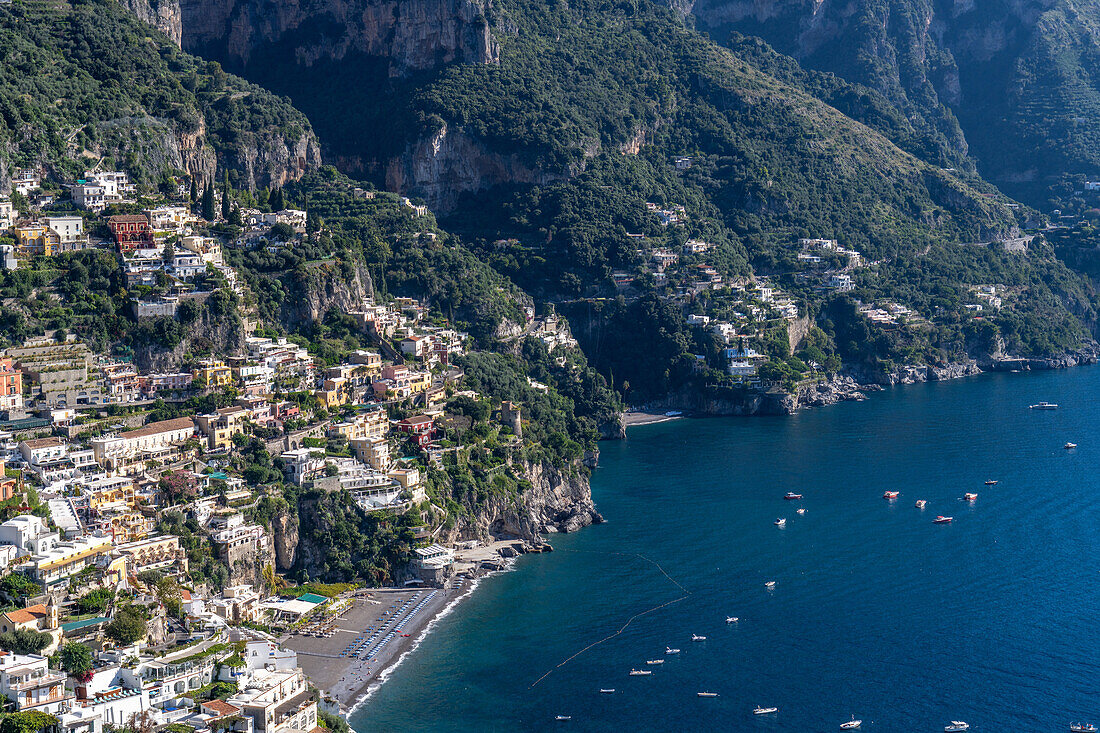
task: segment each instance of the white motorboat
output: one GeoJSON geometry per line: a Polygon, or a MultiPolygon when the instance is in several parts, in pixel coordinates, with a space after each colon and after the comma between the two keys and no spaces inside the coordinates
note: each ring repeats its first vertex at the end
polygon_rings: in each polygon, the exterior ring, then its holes
{"type": "Polygon", "coordinates": [[[1072,723],[1070,726],[1070,733],[1097,733],[1097,726],[1087,723],[1072,723]]]}
{"type": "Polygon", "coordinates": [[[854,718],[854,715],[850,721],[843,723],[839,726],[841,730],[850,730],[859,729],[863,721],[854,718]]]}
{"type": "Polygon", "coordinates": [[[730,616],[726,618],[726,623],[729,624],[737,623],[739,621],[739,617],[731,616],[730,616]]]}
{"type": "Polygon", "coordinates": [[[611,689],[601,688],[600,691],[601,694],[613,694],[617,691],[615,689],[611,689]]]}
{"type": "Polygon", "coordinates": [[[915,507],[921,509],[925,508],[927,504],[927,500],[920,499],[915,502],[915,507]]]}
{"type": "Polygon", "coordinates": [[[666,651],[665,653],[670,655],[673,654],[679,654],[681,649],[675,648],[666,647],[666,651]]]}
{"type": "Polygon", "coordinates": [[[554,717],[556,721],[567,721],[571,720],[571,716],[562,715],[558,715],[554,717]]]}
{"type": "Polygon", "coordinates": [[[796,513],[800,515],[804,515],[806,513],[806,509],[804,508],[797,508],[796,513]]]}
{"type": "Polygon", "coordinates": [[[698,692],[697,695],[699,697],[704,697],[708,698],[717,697],[719,693],[707,692],[698,692]]]}
{"type": "Polygon", "coordinates": [[[1077,444],[1071,442],[1067,442],[1063,447],[1067,450],[1071,450],[1077,448],[1077,444]]]}
{"type": "Polygon", "coordinates": [[[777,518],[774,523],[776,526],[781,527],[785,527],[786,523],[786,518],[777,518]]]}
{"type": "Polygon", "coordinates": [[[957,733],[970,730],[969,724],[964,721],[951,721],[944,729],[945,733],[957,733]]]}
{"type": "Polygon", "coordinates": [[[651,671],[647,670],[631,669],[629,676],[640,676],[651,675],[652,673],[651,671]]]}
{"type": "Polygon", "coordinates": [[[1055,410],[1059,408],[1059,405],[1055,403],[1051,403],[1044,401],[1039,402],[1041,403],[1034,404],[1029,406],[1029,409],[1038,410],[1055,410]]]}
{"type": "Polygon", "coordinates": [[[664,664],[666,660],[662,659],[656,659],[654,660],[650,660],[646,661],[647,665],[657,665],[664,664]]]}
{"type": "Polygon", "coordinates": [[[933,524],[948,524],[953,521],[953,517],[940,515],[933,520],[933,524]]]}
{"type": "Polygon", "coordinates": [[[774,589],[776,585],[776,581],[766,581],[765,586],[768,589],[774,589]]]}
{"type": "Polygon", "coordinates": [[[753,715],[763,715],[767,714],[776,713],[778,709],[777,707],[756,707],[753,711],[753,715]]]}
{"type": "Polygon", "coordinates": [[[692,634],[692,641],[694,642],[698,642],[705,641],[707,637],[703,635],[700,635],[692,634]]]}

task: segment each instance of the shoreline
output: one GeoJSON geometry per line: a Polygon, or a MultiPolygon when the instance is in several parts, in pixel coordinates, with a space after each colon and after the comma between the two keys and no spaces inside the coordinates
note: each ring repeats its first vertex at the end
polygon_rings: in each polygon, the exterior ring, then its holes
{"type": "Polygon", "coordinates": [[[388,680],[392,674],[436,628],[439,622],[472,596],[485,578],[511,569],[520,552],[514,549],[524,541],[516,539],[498,541],[456,552],[455,573],[441,588],[368,588],[356,596],[352,607],[335,621],[336,632],[328,638],[318,638],[293,634],[279,639],[282,645],[297,652],[301,666],[312,684],[318,688],[330,711],[349,720],[388,680]],[[369,628],[382,628],[384,635],[367,660],[342,655],[347,646],[364,637],[369,638],[369,628]]]}

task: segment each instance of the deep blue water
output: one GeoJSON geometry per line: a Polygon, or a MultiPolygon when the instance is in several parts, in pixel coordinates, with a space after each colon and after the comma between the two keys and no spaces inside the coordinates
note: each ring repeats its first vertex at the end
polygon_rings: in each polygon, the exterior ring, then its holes
{"type": "Polygon", "coordinates": [[[604,443],[592,490],[607,524],[552,538],[556,553],[522,558],[514,571],[491,578],[434,632],[350,721],[357,731],[671,730],[834,731],[853,714],[864,720],[863,731],[941,731],[949,719],[967,720],[975,732],[1066,731],[1074,719],[1100,720],[1100,556],[1099,425],[1093,396],[1100,394],[1100,367],[1055,372],[997,375],[892,389],[868,400],[780,418],[683,420],[633,429],[624,443],[604,443]],[[677,586],[638,553],[655,562],[691,593],[684,600],[637,619],[620,635],[579,655],[531,688],[533,682],[564,659],[622,626],[630,616],[683,595],[677,586]],[[657,657],[668,660],[648,677],[628,677],[629,670],[657,657]],[[803,516],[781,497],[789,489],[805,494],[803,516]],[[1030,411],[1027,406],[1044,399],[1063,405],[1057,412],[1030,411]],[[778,715],[755,719],[750,712],[756,704],[779,707],[778,715]],[[930,519],[940,513],[956,517],[953,525],[934,526],[930,519]],[[958,500],[966,490],[980,494],[972,506],[958,500]],[[894,503],[881,498],[886,488],[902,492],[894,503]],[[683,649],[679,656],[665,657],[666,644],[683,649]],[[785,530],[772,525],[777,516],[789,518],[785,530]],[[924,512],[913,507],[918,497],[930,501],[924,512]],[[703,690],[721,694],[711,700],[695,696],[703,690]],[[1069,439],[1081,446],[1073,452],[1061,448],[1069,439]],[[705,634],[708,641],[693,644],[691,633],[705,634]],[[726,615],[740,616],[740,623],[727,627],[726,615]]]}

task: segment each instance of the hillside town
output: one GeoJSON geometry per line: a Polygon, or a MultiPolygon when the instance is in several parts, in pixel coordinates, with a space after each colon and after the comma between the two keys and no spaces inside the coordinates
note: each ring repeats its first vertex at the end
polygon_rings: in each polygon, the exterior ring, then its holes
{"type": "MultiPolygon", "coordinates": [[[[470,335],[430,315],[428,306],[409,297],[367,297],[346,313],[369,348],[353,349],[334,363],[319,358],[303,336],[267,335],[254,319],[245,319],[249,334],[236,352],[185,357],[175,371],[142,370],[129,353],[102,353],[61,327],[27,338],[0,354],[0,649],[0,693],[10,714],[27,716],[28,729],[97,733],[115,729],[279,733],[333,727],[365,685],[470,575],[526,548],[522,542],[486,548],[438,543],[439,521],[412,528],[411,559],[380,587],[289,581],[277,516],[286,509],[282,488],[346,496],[367,517],[446,515],[426,494],[425,472],[456,452],[463,432],[491,420],[492,437],[517,444],[523,431],[522,406],[505,401],[492,404],[468,385],[455,361],[470,349],[470,335]],[[455,416],[455,404],[468,407],[473,417],[455,416]]],[[[179,319],[223,288],[245,297],[244,281],[223,255],[225,248],[273,251],[306,236],[306,211],[232,209],[240,231],[232,238],[212,236],[181,185],[177,199],[136,213],[110,213],[138,203],[126,172],[91,170],[61,193],[46,194],[34,171],[18,172],[11,197],[0,202],[3,269],[26,270],[62,253],[93,249],[111,252],[123,268],[134,320],[179,319]],[[40,211],[67,195],[77,210],[57,215],[40,211]]],[[[552,351],[577,346],[554,314],[538,318],[528,307],[523,332],[552,351]]],[[[412,216],[426,216],[425,207],[400,199],[412,216]]]]}

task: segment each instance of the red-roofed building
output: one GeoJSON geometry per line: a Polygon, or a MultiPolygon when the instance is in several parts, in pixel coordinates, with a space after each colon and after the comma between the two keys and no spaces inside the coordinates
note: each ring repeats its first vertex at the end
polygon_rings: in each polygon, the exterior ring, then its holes
{"type": "Polygon", "coordinates": [[[419,415],[399,421],[394,427],[395,431],[410,435],[419,447],[423,447],[431,441],[435,428],[434,418],[426,415],[419,415]]]}
{"type": "Polygon", "coordinates": [[[143,215],[115,215],[108,220],[108,226],[118,246],[119,252],[130,252],[138,249],[155,247],[153,230],[147,217],[143,215]]]}

